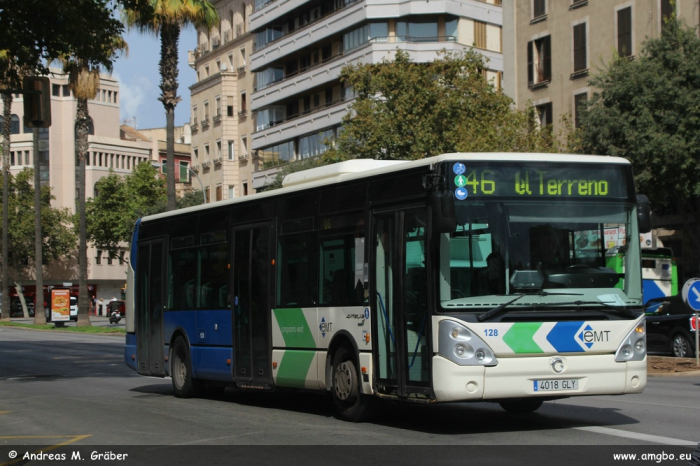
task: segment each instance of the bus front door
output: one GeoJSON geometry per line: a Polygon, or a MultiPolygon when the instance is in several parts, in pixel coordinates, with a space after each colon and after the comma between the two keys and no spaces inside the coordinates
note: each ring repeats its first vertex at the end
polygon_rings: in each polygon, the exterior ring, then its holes
{"type": "Polygon", "coordinates": [[[374,361],[377,372],[378,390],[383,393],[406,397],[412,395],[426,396],[430,394],[430,317],[428,311],[428,262],[426,242],[427,217],[425,207],[397,211],[374,213],[373,220],[374,230],[373,259],[372,263],[373,303],[377,313],[374,345],[374,361]]]}
{"type": "Polygon", "coordinates": [[[138,374],[165,377],[163,329],[164,287],[166,281],[163,275],[167,269],[165,262],[165,243],[162,239],[140,243],[138,247],[137,267],[136,304],[135,314],[136,320],[138,374]]]}
{"type": "Polygon", "coordinates": [[[233,269],[232,273],[233,335],[233,351],[234,355],[233,378],[240,387],[269,387],[272,383],[271,373],[270,314],[271,267],[270,254],[271,227],[268,223],[255,226],[235,229],[233,233],[233,269]]]}

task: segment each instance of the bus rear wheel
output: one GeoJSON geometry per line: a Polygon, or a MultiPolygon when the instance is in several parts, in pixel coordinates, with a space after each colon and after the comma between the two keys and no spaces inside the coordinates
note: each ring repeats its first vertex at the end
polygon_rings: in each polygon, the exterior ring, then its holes
{"type": "Polygon", "coordinates": [[[506,411],[510,413],[522,414],[531,413],[535,411],[541,407],[544,401],[537,399],[517,399],[513,400],[499,402],[500,406],[506,411]]]}
{"type": "Polygon", "coordinates": [[[179,398],[189,398],[198,396],[201,392],[202,386],[201,380],[193,379],[189,349],[188,345],[182,337],[178,337],[175,341],[172,351],[170,361],[170,372],[175,396],[179,398]]]}
{"type": "Polygon", "coordinates": [[[368,414],[369,408],[369,402],[368,397],[360,393],[359,388],[359,375],[351,352],[342,346],[335,354],[333,360],[333,383],[332,392],[334,408],[339,418],[351,422],[359,422],[365,419],[368,414]]]}

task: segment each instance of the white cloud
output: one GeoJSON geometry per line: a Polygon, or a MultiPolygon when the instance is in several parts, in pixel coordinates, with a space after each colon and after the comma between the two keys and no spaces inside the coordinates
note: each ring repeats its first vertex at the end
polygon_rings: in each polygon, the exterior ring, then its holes
{"type": "Polygon", "coordinates": [[[124,79],[117,73],[113,73],[113,77],[119,81],[120,91],[120,118],[122,121],[135,118],[136,126],[149,127],[146,114],[148,112],[141,108],[144,104],[151,105],[153,100],[157,99],[156,92],[157,86],[144,76],[136,76],[128,81],[124,79]]]}

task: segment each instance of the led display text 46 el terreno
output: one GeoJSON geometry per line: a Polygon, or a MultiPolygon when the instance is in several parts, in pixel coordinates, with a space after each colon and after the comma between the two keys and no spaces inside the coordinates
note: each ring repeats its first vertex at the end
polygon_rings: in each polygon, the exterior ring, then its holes
{"type": "Polygon", "coordinates": [[[483,197],[517,197],[521,198],[532,197],[583,198],[627,198],[627,183],[625,173],[621,167],[616,166],[592,168],[580,165],[572,165],[568,167],[556,167],[544,165],[533,165],[515,164],[504,166],[491,164],[487,166],[477,166],[461,162],[453,163],[449,176],[457,199],[462,200],[472,196],[483,197]]]}

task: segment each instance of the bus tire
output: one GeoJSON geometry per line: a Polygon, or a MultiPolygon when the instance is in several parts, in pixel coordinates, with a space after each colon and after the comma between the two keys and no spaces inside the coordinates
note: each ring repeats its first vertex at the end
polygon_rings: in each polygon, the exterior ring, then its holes
{"type": "Polygon", "coordinates": [[[346,347],[340,347],[336,352],[333,358],[333,381],[332,394],[334,407],[337,414],[340,419],[351,422],[360,422],[365,419],[368,413],[368,397],[360,393],[359,386],[359,376],[352,353],[346,347]]]}
{"type": "Polygon", "coordinates": [[[519,399],[499,402],[500,406],[506,411],[510,413],[520,414],[524,414],[531,413],[535,411],[540,408],[544,401],[536,398],[528,398],[526,399],[519,399]]]}
{"type": "Polygon", "coordinates": [[[178,337],[175,341],[172,351],[170,372],[175,396],[179,398],[189,398],[198,396],[201,393],[202,385],[201,381],[193,378],[192,373],[190,354],[189,348],[183,337],[178,337]]]}

